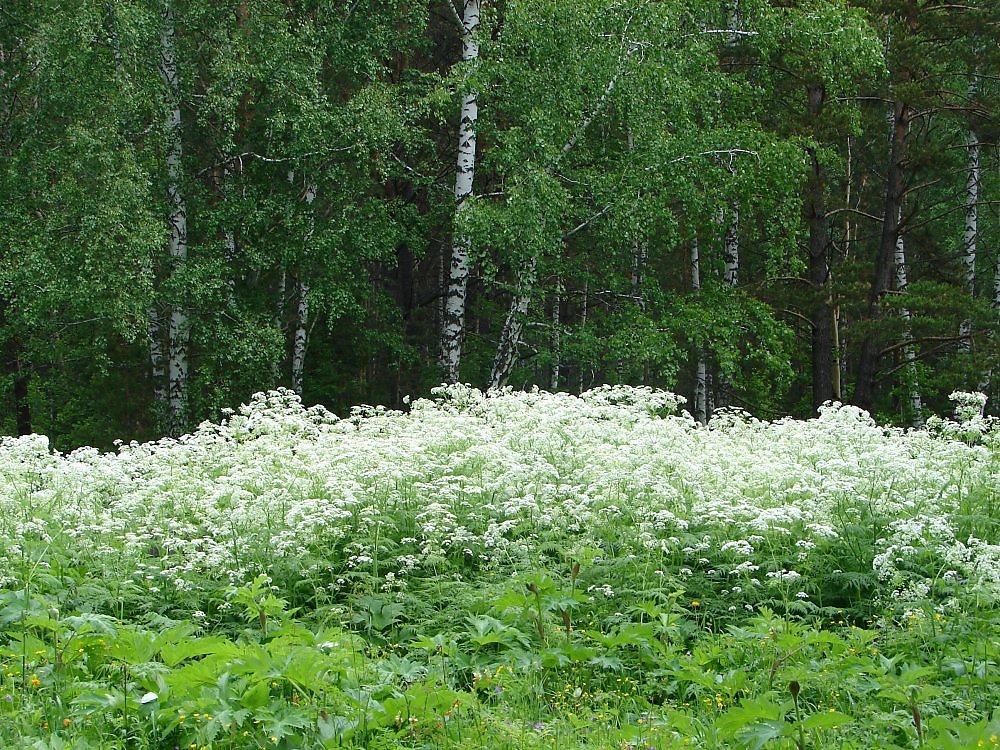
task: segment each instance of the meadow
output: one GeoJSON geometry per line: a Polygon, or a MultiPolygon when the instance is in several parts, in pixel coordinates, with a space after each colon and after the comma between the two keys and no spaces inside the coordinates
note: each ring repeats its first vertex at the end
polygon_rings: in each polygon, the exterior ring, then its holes
{"type": "Polygon", "coordinates": [[[451,385],[399,412],[365,406],[340,419],[320,407],[304,408],[291,391],[271,392],[180,439],[58,454],[41,435],[0,441],[0,748],[66,749],[431,748],[658,750],[662,748],[1000,748],[1000,426],[981,414],[982,397],[956,392],[956,413],[913,431],[880,425],[855,407],[830,404],[817,419],[763,421],[731,409],[698,426],[675,395],[643,388],[603,387],[578,395],[507,392],[488,393],[451,385]]]}

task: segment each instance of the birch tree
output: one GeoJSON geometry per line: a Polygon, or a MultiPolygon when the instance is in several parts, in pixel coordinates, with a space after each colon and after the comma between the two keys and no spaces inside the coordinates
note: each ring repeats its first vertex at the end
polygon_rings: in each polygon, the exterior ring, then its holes
{"type": "MultiPolygon", "coordinates": [[[[187,214],[183,183],[184,179],[181,107],[181,97],[176,46],[176,32],[172,0],[164,0],[162,8],[162,21],[160,47],[160,73],[165,89],[166,110],[164,128],[167,145],[166,164],[169,239],[168,250],[171,275],[176,274],[182,270],[188,256],[188,237],[187,214]]],[[[190,336],[190,325],[187,312],[182,301],[175,298],[170,305],[167,335],[167,384],[170,433],[179,435],[188,424],[188,347],[190,336]]],[[[155,366],[155,344],[150,354],[155,366]]]]}
{"type": "MultiPolygon", "coordinates": [[[[297,283],[297,302],[296,319],[293,340],[293,348],[291,370],[293,390],[301,396],[302,392],[309,322],[309,285],[305,277],[305,271],[301,269],[297,283]]],[[[309,183],[306,187],[303,197],[304,202],[311,210],[316,197],[316,187],[315,183],[309,183]]],[[[311,216],[308,229],[303,239],[303,253],[307,253],[315,230],[315,221],[311,216]]]]}
{"type": "MultiPolygon", "coordinates": [[[[923,405],[915,365],[917,353],[914,343],[905,343],[903,347],[903,356],[906,364],[905,373],[905,383],[908,400],[908,414],[912,424],[919,426],[923,421],[922,415],[923,405]]],[[[898,232],[894,259],[895,271],[896,293],[905,294],[908,286],[908,278],[904,236],[902,232],[898,232]]],[[[912,337],[911,312],[907,306],[903,304],[900,308],[900,315],[903,321],[902,336],[904,342],[908,342],[912,337]]],[[[898,227],[902,214],[902,206],[896,219],[898,227]]]]}
{"type": "MultiPolygon", "coordinates": [[[[965,221],[963,238],[962,257],[963,272],[962,279],[964,288],[970,299],[975,297],[977,240],[979,232],[978,223],[978,212],[981,181],[979,136],[974,128],[969,127],[967,143],[968,157],[965,202],[965,221]]],[[[967,351],[971,350],[972,321],[967,318],[962,321],[959,330],[961,348],[967,351]]],[[[969,94],[975,93],[973,87],[969,94]]]]}
{"type": "MultiPolygon", "coordinates": [[[[708,389],[707,376],[707,366],[704,346],[698,345],[694,356],[696,361],[694,383],[694,417],[701,424],[707,424],[709,416],[707,398],[708,389]]],[[[695,295],[699,295],[701,291],[701,261],[700,250],[697,235],[691,239],[690,264],[691,288],[695,295]]]]}
{"type": "MultiPolygon", "coordinates": [[[[45,432],[57,448],[72,447],[86,443],[107,445],[123,432],[141,430],[150,398],[145,381],[127,382],[147,365],[145,312],[151,298],[149,264],[154,253],[162,253],[163,219],[153,193],[149,162],[134,141],[137,128],[162,115],[142,77],[156,78],[133,29],[118,46],[114,43],[114,20],[103,2],[5,4],[0,14],[0,380],[8,390],[0,414],[0,430],[45,432]],[[123,367],[122,358],[138,352],[139,359],[123,367]]],[[[145,6],[124,2],[115,11],[131,17],[136,29],[159,28],[154,17],[148,27],[145,6]]]]}
{"type": "MultiPolygon", "coordinates": [[[[440,360],[446,382],[452,383],[459,381],[463,338],[465,334],[466,307],[470,269],[471,238],[459,227],[453,234],[447,292],[443,302],[440,342],[440,360]]],[[[456,175],[454,189],[456,225],[460,223],[459,219],[473,193],[476,161],[476,125],[478,117],[478,94],[474,91],[464,91],[460,108],[456,175]]],[[[453,13],[461,35],[463,72],[470,73],[479,57],[479,45],[477,34],[481,21],[480,0],[464,0],[460,16],[450,0],[446,0],[449,10],[453,13]]]]}
{"type": "Polygon", "coordinates": [[[740,256],[739,251],[739,210],[737,206],[731,206],[728,217],[723,213],[725,230],[724,235],[724,248],[723,253],[724,261],[723,284],[732,287],[737,287],[739,283],[740,256]]]}
{"type": "MultiPolygon", "coordinates": [[[[543,130],[548,138],[559,132],[566,134],[565,140],[557,150],[534,154],[541,164],[541,171],[548,175],[559,173],[564,169],[564,164],[596,119],[602,116],[609,106],[620,79],[646,43],[632,35],[634,15],[624,15],[625,21],[614,36],[605,34],[592,15],[593,9],[581,10],[578,20],[561,30],[553,29],[558,40],[560,32],[567,35],[554,45],[552,39],[546,39],[542,49],[550,51],[564,59],[541,59],[540,76],[565,75],[563,65],[568,48],[587,48],[591,57],[583,61],[588,71],[599,70],[606,76],[606,82],[596,96],[580,95],[580,86],[586,93],[593,81],[580,76],[580,71],[569,71],[568,81],[563,93],[576,99],[576,106],[582,113],[580,119],[556,119],[549,115],[543,130]],[[595,49],[594,40],[604,48],[595,49]],[[610,36],[611,44],[604,40],[610,36]]],[[[519,255],[520,264],[515,270],[516,282],[502,330],[488,381],[491,387],[499,387],[507,381],[514,367],[532,294],[535,290],[538,268],[544,254],[544,242],[530,242],[532,249],[519,255]]],[[[538,29],[548,20],[544,4],[536,17],[523,17],[526,27],[538,29]]],[[[570,233],[574,234],[590,222],[586,221],[570,233]]],[[[517,23],[518,17],[507,19],[507,23],[517,23]]],[[[543,80],[535,79],[540,87],[546,85],[543,80]]],[[[540,102],[529,106],[529,110],[540,106],[540,102]]],[[[546,193],[551,196],[559,190],[555,189],[546,193]]],[[[561,245],[561,239],[552,244],[561,245]]]]}

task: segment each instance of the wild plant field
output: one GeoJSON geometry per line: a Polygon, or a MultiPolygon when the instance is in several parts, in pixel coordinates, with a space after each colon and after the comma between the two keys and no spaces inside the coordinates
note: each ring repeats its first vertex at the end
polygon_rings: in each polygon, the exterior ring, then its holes
{"type": "Polygon", "coordinates": [[[732,411],[699,427],[670,393],[609,386],[578,396],[507,392],[491,395],[455,385],[401,413],[366,407],[341,420],[320,408],[304,409],[289,391],[261,395],[226,419],[178,440],[122,445],[117,453],[51,453],[44,437],[4,438],[0,449],[0,747],[48,749],[441,748],[652,750],[662,748],[1000,748],[1000,429],[978,416],[983,403],[973,394],[955,394],[960,413],[915,432],[879,426],[858,409],[833,405],[816,420],[764,422],[732,411]]]}

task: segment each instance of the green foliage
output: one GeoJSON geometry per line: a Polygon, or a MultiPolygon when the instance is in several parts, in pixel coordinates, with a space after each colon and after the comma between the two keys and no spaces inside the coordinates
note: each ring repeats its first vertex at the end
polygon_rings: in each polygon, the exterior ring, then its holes
{"type": "Polygon", "coordinates": [[[812,320],[817,304],[836,311],[840,400],[850,400],[865,340],[877,340],[874,413],[912,422],[908,394],[919,389],[926,409],[941,409],[955,384],[995,393],[997,220],[995,153],[996,10],[982,0],[949,11],[875,0],[620,2],[589,0],[484,3],[477,60],[461,64],[454,4],[371,0],[351,5],[250,0],[232,8],[201,0],[173,3],[183,154],[178,185],[187,209],[188,258],[168,259],[168,161],[174,131],[164,119],[172,93],[161,77],[162,9],[144,2],[46,1],[11,5],[0,29],[0,376],[3,430],[45,432],[60,449],[163,434],[165,376],[153,365],[157,342],[167,351],[170,312],[183,310],[191,329],[183,420],[193,425],[258,391],[292,383],[292,360],[305,335],[304,395],[342,410],[362,401],[399,407],[437,383],[442,283],[456,232],[473,243],[462,377],[480,386],[487,381],[514,297],[526,300],[511,383],[577,391],[602,383],[644,383],[693,393],[695,351],[704,350],[716,405],[739,404],[760,413],[810,413],[812,320]],[[888,150],[885,101],[911,104],[903,190],[909,289],[890,290],[874,315],[869,294],[885,205],[888,150]],[[477,164],[473,196],[457,217],[453,190],[458,102],[477,92],[477,164]],[[824,200],[828,281],[809,280],[807,201],[814,156],[824,200]],[[963,267],[970,127],[982,145],[976,257],[971,289],[963,267]],[[738,212],[739,290],[721,289],[726,235],[738,212]],[[690,249],[698,241],[703,292],[691,294],[690,249]],[[903,363],[898,345],[908,330],[917,365],[903,363]]]}
{"type": "Polygon", "coordinates": [[[8,492],[0,512],[3,589],[0,593],[0,743],[12,748],[301,748],[624,747],[788,748],[991,747],[997,734],[997,587],[995,470],[998,463],[995,422],[982,418],[982,395],[953,393],[962,421],[934,418],[925,433],[882,427],[852,407],[829,407],[818,420],[763,422],[730,410],[703,427],[677,412],[679,397],[649,389],[609,386],[576,396],[482,392],[454,385],[405,414],[365,406],[343,421],[320,409],[305,410],[288,391],[264,394],[226,420],[175,442],[123,446],[118,455],[86,450],[54,456],[40,438],[5,441],[0,452],[8,492]]]}

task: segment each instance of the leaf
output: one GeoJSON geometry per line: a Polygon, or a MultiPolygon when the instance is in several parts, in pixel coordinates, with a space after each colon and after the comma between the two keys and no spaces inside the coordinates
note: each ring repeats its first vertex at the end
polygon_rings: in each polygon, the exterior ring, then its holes
{"type": "Polygon", "coordinates": [[[318,728],[321,739],[325,742],[333,740],[340,743],[349,738],[357,726],[357,720],[338,715],[326,715],[321,713],[318,722],[318,728]]]}
{"type": "Polygon", "coordinates": [[[269,703],[270,699],[270,690],[268,681],[264,680],[256,683],[246,690],[240,699],[240,703],[246,708],[255,710],[261,708],[269,703]]]}
{"type": "Polygon", "coordinates": [[[762,720],[783,722],[783,717],[785,713],[785,707],[765,699],[755,700],[745,699],[738,705],[732,707],[716,720],[716,726],[723,731],[734,733],[749,725],[762,720]]]}
{"type": "Polygon", "coordinates": [[[747,743],[752,750],[759,750],[772,740],[784,736],[790,736],[794,734],[795,728],[782,720],[764,720],[739,733],[741,740],[747,743]]]}
{"type": "Polygon", "coordinates": [[[944,661],[942,667],[956,676],[961,677],[967,674],[967,667],[964,661],[956,658],[944,661]]]}
{"type": "Polygon", "coordinates": [[[160,657],[167,666],[174,667],[184,661],[193,657],[214,654],[231,656],[236,654],[240,649],[226,639],[218,636],[211,636],[203,638],[183,641],[177,643],[164,643],[160,650],[160,657]]]}
{"type": "Polygon", "coordinates": [[[618,657],[605,655],[598,655],[590,658],[586,664],[612,671],[619,671],[624,668],[624,664],[618,657]]]}
{"type": "Polygon", "coordinates": [[[94,710],[109,709],[116,709],[121,707],[125,703],[125,698],[124,694],[115,690],[110,691],[90,692],[81,694],[71,701],[72,705],[94,710]]]}
{"type": "Polygon", "coordinates": [[[290,708],[272,702],[272,708],[258,712],[257,716],[262,722],[268,736],[276,737],[280,739],[293,734],[295,729],[304,729],[312,722],[304,711],[290,708]]]}
{"type": "Polygon", "coordinates": [[[111,653],[113,657],[131,664],[147,663],[153,660],[156,651],[153,634],[144,631],[133,629],[128,629],[120,631],[111,647],[111,653]]]}
{"type": "Polygon", "coordinates": [[[835,711],[814,713],[802,720],[802,725],[805,730],[823,730],[845,725],[854,722],[853,718],[845,714],[835,711]]]}

